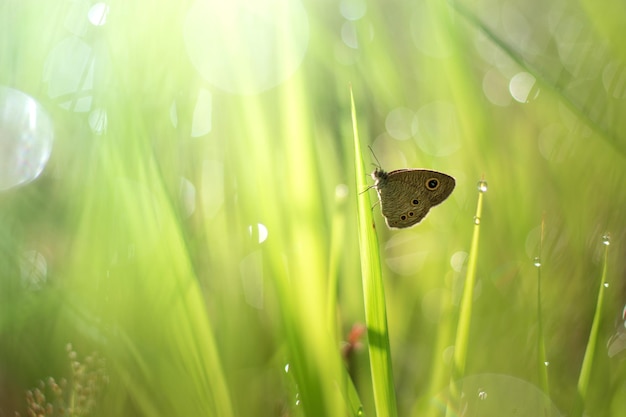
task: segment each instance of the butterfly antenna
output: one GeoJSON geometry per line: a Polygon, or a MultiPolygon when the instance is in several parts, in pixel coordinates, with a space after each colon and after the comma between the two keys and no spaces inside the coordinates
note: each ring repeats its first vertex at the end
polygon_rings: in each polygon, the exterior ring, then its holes
{"type": "Polygon", "coordinates": [[[375,165],[379,168],[383,168],[382,167],[371,146],[369,144],[368,147],[373,156],[377,163],[377,165],[375,165]]]}
{"type": "Polygon", "coordinates": [[[372,185],[369,186],[359,193],[359,195],[364,193],[372,188],[376,187],[375,186],[375,185],[376,184],[372,185]]]}

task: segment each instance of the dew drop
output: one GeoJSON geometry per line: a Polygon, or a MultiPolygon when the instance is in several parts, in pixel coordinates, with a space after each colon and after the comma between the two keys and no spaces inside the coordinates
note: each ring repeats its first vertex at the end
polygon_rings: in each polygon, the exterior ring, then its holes
{"type": "Polygon", "coordinates": [[[606,234],[602,236],[602,244],[606,245],[606,246],[610,245],[610,235],[608,234],[606,234]]]}
{"type": "Polygon", "coordinates": [[[605,281],[604,286],[606,288],[610,287],[609,286],[609,283],[606,283],[605,281]]]}
{"type": "Polygon", "coordinates": [[[485,400],[487,398],[487,394],[484,390],[480,390],[478,393],[478,396],[480,400],[485,400]]]}
{"type": "Polygon", "coordinates": [[[539,257],[535,257],[533,262],[534,266],[538,268],[541,267],[541,261],[539,257]]]}
{"type": "Polygon", "coordinates": [[[287,363],[284,368],[284,370],[287,374],[289,371],[290,365],[291,364],[287,363]]]}
{"type": "Polygon", "coordinates": [[[480,180],[479,182],[478,180],[477,187],[479,192],[484,193],[487,191],[488,187],[488,185],[486,181],[484,180],[480,180]]]}
{"type": "Polygon", "coordinates": [[[356,415],[360,417],[363,416],[364,416],[364,412],[362,408],[363,407],[359,407],[359,408],[356,415]]]}
{"type": "Polygon", "coordinates": [[[256,224],[258,225],[249,225],[248,227],[248,231],[250,235],[253,239],[258,240],[258,243],[262,243],[267,239],[268,235],[268,230],[267,228],[264,224],[260,223],[256,224]]]}
{"type": "Polygon", "coordinates": [[[480,217],[476,216],[473,217],[474,224],[479,225],[480,223],[480,217]]]}
{"type": "Polygon", "coordinates": [[[549,361],[545,361],[544,364],[544,366],[547,366],[545,367],[549,366],[550,362],[549,364],[549,361]]]}

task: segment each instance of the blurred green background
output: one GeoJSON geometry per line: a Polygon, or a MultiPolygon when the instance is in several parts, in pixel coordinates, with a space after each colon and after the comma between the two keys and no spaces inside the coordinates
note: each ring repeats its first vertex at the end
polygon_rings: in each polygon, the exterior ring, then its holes
{"type": "MultiPolygon", "coordinates": [[[[626,299],[624,243],[626,227],[626,47],[623,40],[626,6],[622,1],[512,0],[452,1],[280,0],[196,1],[7,1],[0,3],[0,84],[5,88],[0,105],[0,353],[0,416],[27,415],[26,391],[51,376],[70,381],[55,405],[71,404],[80,383],[65,349],[70,342],[81,359],[95,350],[105,360],[108,383],[89,392],[96,404],[88,412],[51,410],[49,415],[148,416],[253,416],[348,415],[347,369],[366,415],[375,415],[367,350],[346,343],[353,325],[364,322],[358,235],[354,159],[349,89],[353,89],[363,150],[370,145],[385,170],[422,166],[451,174],[458,180],[453,195],[415,228],[388,231],[377,207],[373,209],[380,245],[398,415],[443,415],[458,306],[474,222],[478,180],[483,178],[490,184],[484,200],[467,362],[467,397],[501,407],[493,415],[536,415],[541,388],[560,412],[570,413],[595,311],[603,264],[602,236],[609,234],[606,291],[585,408],[588,415],[621,416],[626,412],[625,328],[622,312],[626,299]],[[540,333],[545,339],[549,390],[541,384],[540,333]],[[537,324],[537,257],[540,261],[542,325],[537,324]],[[22,180],[17,181],[12,165],[19,155],[22,180]]],[[[374,159],[367,152],[362,157],[367,167],[374,159]]]]}

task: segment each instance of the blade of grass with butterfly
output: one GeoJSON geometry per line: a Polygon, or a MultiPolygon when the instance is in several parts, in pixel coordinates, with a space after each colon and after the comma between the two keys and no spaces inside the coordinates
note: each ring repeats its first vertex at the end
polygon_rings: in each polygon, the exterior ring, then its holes
{"type": "MultiPolygon", "coordinates": [[[[365,311],[368,339],[368,347],[370,362],[370,368],[376,413],[378,417],[386,416],[397,417],[397,408],[393,380],[385,301],[385,297],[378,240],[372,216],[372,207],[368,192],[357,193],[357,210],[359,242],[365,311]]],[[[354,137],[356,190],[366,190],[369,185],[365,182],[366,176],[362,156],[357,124],[356,112],[352,90],[350,90],[351,98],[351,109],[354,137]]]]}

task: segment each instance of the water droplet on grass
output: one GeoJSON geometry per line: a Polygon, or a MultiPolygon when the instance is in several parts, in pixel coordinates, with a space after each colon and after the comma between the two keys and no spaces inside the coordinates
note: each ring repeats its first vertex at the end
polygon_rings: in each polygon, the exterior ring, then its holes
{"type": "Polygon", "coordinates": [[[477,188],[479,192],[484,193],[488,190],[488,185],[486,181],[484,180],[480,180],[477,184],[477,188]]]}
{"type": "Polygon", "coordinates": [[[473,217],[474,224],[479,225],[480,223],[480,217],[476,216],[473,217]]]}
{"type": "Polygon", "coordinates": [[[607,246],[610,245],[610,235],[608,234],[606,234],[602,236],[602,244],[607,245],[607,246]]]}
{"type": "Polygon", "coordinates": [[[541,267],[541,261],[539,257],[535,257],[533,262],[534,266],[538,268],[541,267]]]}

